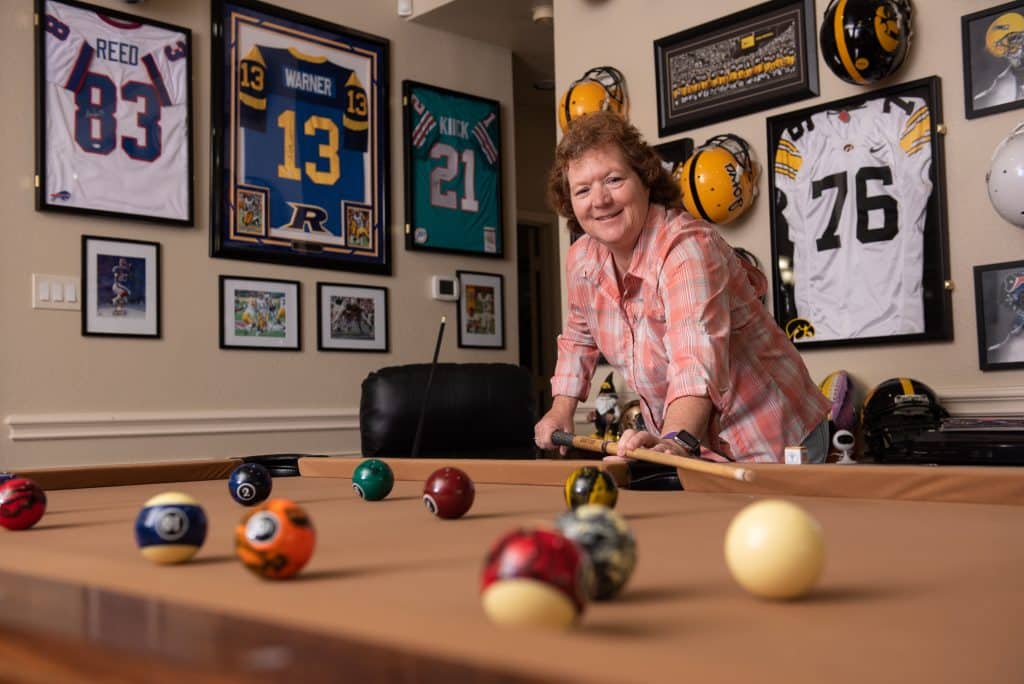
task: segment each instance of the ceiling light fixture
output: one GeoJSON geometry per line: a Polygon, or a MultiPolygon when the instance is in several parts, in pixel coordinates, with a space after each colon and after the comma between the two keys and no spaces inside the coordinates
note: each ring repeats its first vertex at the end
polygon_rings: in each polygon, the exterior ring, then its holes
{"type": "Polygon", "coordinates": [[[550,24],[553,20],[553,6],[550,4],[538,4],[533,7],[532,12],[532,18],[533,22],[541,24],[550,24]]]}

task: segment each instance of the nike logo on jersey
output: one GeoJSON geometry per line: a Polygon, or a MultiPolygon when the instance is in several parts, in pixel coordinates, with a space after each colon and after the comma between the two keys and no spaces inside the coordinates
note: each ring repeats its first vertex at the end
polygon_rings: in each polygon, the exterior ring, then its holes
{"type": "Polygon", "coordinates": [[[65,190],[50,194],[50,200],[57,200],[68,201],[71,197],[71,193],[65,190]]]}
{"type": "Polygon", "coordinates": [[[872,154],[877,154],[885,149],[885,145],[880,145],[873,147],[869,148],[869,152],[872,154]]]}

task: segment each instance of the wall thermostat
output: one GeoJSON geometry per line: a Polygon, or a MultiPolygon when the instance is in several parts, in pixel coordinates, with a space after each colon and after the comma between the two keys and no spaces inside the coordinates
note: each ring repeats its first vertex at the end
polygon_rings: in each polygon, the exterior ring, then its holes
{"type": "Polygon", "coordinates": [[[455,278],[434,275],[431,279],[431,295],[434,299],[444,301],[457,301],[459,298],[459,290],[457,282],[455,278]]]}

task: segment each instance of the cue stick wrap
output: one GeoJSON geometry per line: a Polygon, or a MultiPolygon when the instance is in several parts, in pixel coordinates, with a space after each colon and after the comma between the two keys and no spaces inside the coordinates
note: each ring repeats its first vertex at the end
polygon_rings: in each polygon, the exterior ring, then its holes
{"type": "MultiPolygon", "coordinates": [[[[636,448],[621,455],[629,458],[671,466],[682,469],[697,471],[716,476],[747,482],[751,482],[755,479],[754,471],[728,464],[711,462],[643,448],[636,448]]],[[[589,451],[605,454],[618,455],[618,443],[580,436],[556,430],[551,437],[552,443],[559,446],[570,446],[589,451]]]]}
{"type": "Polygon", "coordinates": [[[433,358],[424,392],[422,405],[412,447],[411,455],[412,459],[418,457],[425,417],[429,399],[429,395],[438,359],[447,317],[442,315],[437,336],[433,358]]]}

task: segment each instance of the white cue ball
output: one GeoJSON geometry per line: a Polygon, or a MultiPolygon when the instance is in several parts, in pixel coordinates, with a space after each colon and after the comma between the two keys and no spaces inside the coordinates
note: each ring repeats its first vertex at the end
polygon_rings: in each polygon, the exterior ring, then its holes
{"type": "Polygon", "coordinates": [[[735,580],[751,594],[768,599],[793,599],[806,594],[818,580],[824,565],[824,541],[820,524],[798,505],[782,500],[768,499],[748,505],[733,518],[725,537],[725,554],[726,562],[735,580]]]}

